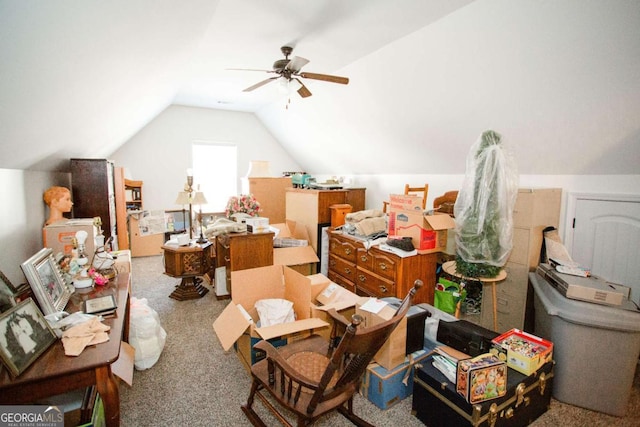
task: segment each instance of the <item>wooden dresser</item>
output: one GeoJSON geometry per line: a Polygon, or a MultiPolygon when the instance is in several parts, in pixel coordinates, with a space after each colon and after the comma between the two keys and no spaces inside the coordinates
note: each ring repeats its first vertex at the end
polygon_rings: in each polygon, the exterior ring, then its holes
{"type": "Polygon", "coordinates": [[[227,290],[232,293],[231,280],[231,272],[234,271],[273,265],[273,242],[274,232],[253,234],[253,233],[241,232],[243,233],[234,233],[224,234],[216,237],[216,249],[217,267],[225,266],[227,290]]]}
{"type": "Polygon", "coordinates": [[[375,247],[366,249],[363,241],[339,232],[329,232],[329,266],[328,275],[329,279],[355,293],[363,296],[404,298],[416,279],[420,279],[424,282],[424,286],[415,296],[414,303],[424,303],[433,304],[436,275],[437,253],[423,254],[403,258],[391,253],[383,251],[375,247]]]}

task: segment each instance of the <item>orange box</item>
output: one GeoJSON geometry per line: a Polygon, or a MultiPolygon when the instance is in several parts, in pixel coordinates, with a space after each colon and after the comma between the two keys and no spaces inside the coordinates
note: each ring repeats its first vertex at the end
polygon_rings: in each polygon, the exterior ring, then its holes
{"type": "Polygon", "coordinates": [[[440,252],[445,250],[447,246],[447,239],[448,229],[455,228],[455,222],[452,217],[447,214],[436,213],[433,215],[425,215],[419,211],[404,210],[391,207],[389,212],[388,225],[388,235],[393,236],[406,236],[412,238],[412,243],[419,253],[423,253],[440,252]]]}

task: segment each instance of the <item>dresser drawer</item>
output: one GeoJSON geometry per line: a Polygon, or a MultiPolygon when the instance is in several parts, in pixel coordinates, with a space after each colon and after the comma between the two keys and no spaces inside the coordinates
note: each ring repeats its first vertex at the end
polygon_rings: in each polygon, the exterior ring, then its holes
{"type": "Polygon", "coordinates": [[[373,257],[373,262],[372,260],[373,267],[371,271],[374,273],[392,281],[395,281],[396,277],[396,273],[398,265],[395,259],[391,256],[384,252],[375,250],[370,252],[370,256],[373,257]]]}
{"type": "Polygon", "coordinates": [[[329,257],[329,270],[334,272],[340,275],[353,282],[355,281],[356,275],[356,265],[341,258],[335,255],[331,254],[329,257]]]}
{"type": "Polygon", "coordinates": [[[364,270],[358,269],[355,283],[357,288],[361,288],[367,292],[378,297],[383,297],[396,296],[395,282],[384,279],[374,275],[368,271],[364,270]]]}
{"type": "Polygon", "coordinates": [[[357,247],[350,242],[340,240],[332,237],[329,242],[330,248],[330,253],[356,264],[357,247]]]}
{"type": "Polygon", "coordinates": [[[351,281],[348,280],[334,271],[329,269],[328,274],[328,278],[333,282],[345,288],[351,292],[356,294],[356,289],[355,284],[351,281]]]}
{"type": "Polygon", "coordinates": [[[358,248],[357,252],[356,263],[357,267],[361,268],[366,270],[373,271],[374,267],[373,265],[374,257],[370,255],[370,254],[366,249],[362,248],[358,248]]]}

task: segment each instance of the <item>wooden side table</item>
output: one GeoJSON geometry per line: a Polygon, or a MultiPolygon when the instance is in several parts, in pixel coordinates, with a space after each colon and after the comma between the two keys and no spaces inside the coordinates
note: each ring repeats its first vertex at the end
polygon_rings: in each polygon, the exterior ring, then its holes
{"type": "Polygon", "coordinates": [[[503,268],[495,278],[477,277],[473,278],[464,276],[458,273],[456,269],[456,260],[452,261],[449,261],[442,265],[442,269],[447,273],[453,276],[463,279],[465,278],[478,281],[484,285],[490,285],[492,290],[493,312],[493,323],[494,331],[498,330],[497,298],[496,289],[496,283],[506,279],[506,272],[503,268]]]}
{"type": "Polygon", "coordinates": [[[215,255],[214,248],[211,242],[200,243],[192,243],[186,246],[163,245],[164,256],[165,274],[174,277],[181,278],[181,282],[171,294],[170,297],[180,301],[200,298],[204,296],[209,290],[202,285],[202,276],[208,272],[212,266],[212,259],[215,255]]]}

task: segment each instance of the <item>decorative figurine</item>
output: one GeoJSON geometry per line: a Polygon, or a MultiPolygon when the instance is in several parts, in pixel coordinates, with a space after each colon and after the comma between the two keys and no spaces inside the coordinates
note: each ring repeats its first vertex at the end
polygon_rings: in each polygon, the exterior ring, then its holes
{"type": "Polygon", "coordinates": [[[66,220],[66,218],[62,214],[70,212],[73,205],[71,198],[71,194],[69,189],[65,187],[53,186],[46,190],[43,195],[44,202],[49,206],[49,217],[45,223],[45,226],[61,221],[66,220]]]}

